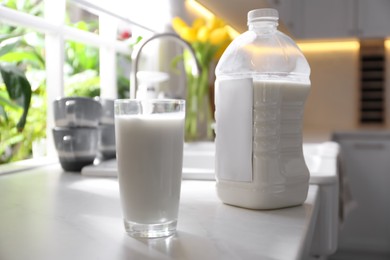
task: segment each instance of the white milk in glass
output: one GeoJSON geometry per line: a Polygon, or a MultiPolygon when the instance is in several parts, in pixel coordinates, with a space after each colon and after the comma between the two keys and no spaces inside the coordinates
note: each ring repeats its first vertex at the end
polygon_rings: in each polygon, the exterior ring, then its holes
{"type": "Polygon", "coordinates": [[[154,224],[163,223],[177,219],[180,194],[181,177],[182,169],[184,126],[184,117],[183,113],[169,113],[171,114],[141,115],[124,115],[116,116],[115,120],[117,155],[120,189],[123,212],[125,220],[145,224],[154,224]]]}

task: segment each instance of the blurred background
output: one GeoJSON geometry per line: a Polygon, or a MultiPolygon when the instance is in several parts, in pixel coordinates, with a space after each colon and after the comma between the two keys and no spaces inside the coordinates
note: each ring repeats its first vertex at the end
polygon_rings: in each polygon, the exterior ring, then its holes
{"type": "MultiPolygon", "coordinates": [[[[249,10],[266,7],[276,8],[279,12],[281,30],[295,40],[308,60],[312,71],[311,78],[312,86],[305,110],[303,130],[304,142],[322,142],[334,139],[335,133],[348,133],[337,138],[343,149],[344,171],[349,175],[352,194],[360,207],[351,212],[350,223],[346,222],[340,236],[339,251],[333,259],[390,259],[390,226],[386,220],[390,219],[390,195],[387,186],[390,182],[388,156],[390,152],[389,138],[386,133],[390,126],[390,58],[390,1],[384,0],[326,0],[224,0],[145,0],[141,1],[43,0],[0,0],[0,68],[1,72],[0,93],[0,164],[47,155],[54,151],[51,134],[53,123],[52,103],[57,97],[68,96],[104,97],[113,99],[129,97],[130,73],[132,62],[132,53],[142,39],[146,39],[157,33],[175,32],[172,21],[177,16],[190,28],[195,28],[197,19],[204,19],[210,34],[212,29],[223,27],[229,41],[247,29],[246,16],[249,10]],[[369,135],[360,136],[359,133],[369,131],[369,135]]],[[[165,72],[170,78],[158,87],[169,97],[186,98],[186,77],[182,60],[177,60],[183,49],[169,41],[161,40],[152,43],[146,47],[140,60],[140,70],[165,72]]],[[[218,54],[209,60],[210,80],[210,99],[212,104],[213,69],[218,61],[218,54]]],[[[196,39],[191,38],[191,33],[179,35],[189,41],[199,41],[199,32],[196,39]]]]}

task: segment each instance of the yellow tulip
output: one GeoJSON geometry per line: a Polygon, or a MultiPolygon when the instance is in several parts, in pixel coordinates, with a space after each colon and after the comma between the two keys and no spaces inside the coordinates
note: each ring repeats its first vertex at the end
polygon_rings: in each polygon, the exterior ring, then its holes
{"type": "Polygon", "coordinates": [[[192,24],[192,28],[195,30],[198,30],[206,24],[204,23],[206,23],[204,19],[200,18],[197,18],[197,20],[196,18],[192,24]]]}
{"type": "Polygon", "coordinates": [[[210,31],[208,27],[204,26],[200,27],[197,33],[197,39],[198,41],[203,42],[203,43],[208,41],[210,36],[210,31]]]}
{"type": "Polygon", "coordinates": [[[208,21],[207,25],[210,30],[213,30],[224,26],[224,22],[220,19],[215,16],[212,16],[212,18],[208,20],[208,21]]]}
{"type": "Polygon", "coordinates": [[[226,27],[222,27],[214,30],[210,33],[210,43],[214,45],[219,45],[223,43],[228,40],[230,38],[228,33],[226,27]]]}
{"type": "Polygon", "coordinates": [[[172,20],[172,26],[173,28],[176,32],[178,34],[182,37],[183,37],[184,30],[185,31],[190,27],[179,17],[174,17],[172,20]]]}
{"type": "Polygon", "coordinates": [[[182,33],[180,35],[183,39],[191,43],[195,42],[196,40],[196,31],[192,28],[187,27],[182,29],[182,33]]]}

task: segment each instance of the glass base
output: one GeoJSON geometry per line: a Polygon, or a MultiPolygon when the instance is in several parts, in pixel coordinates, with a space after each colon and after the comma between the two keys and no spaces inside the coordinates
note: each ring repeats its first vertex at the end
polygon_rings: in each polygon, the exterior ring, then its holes
{"type": "Polygon", "coordinates": [[[124,224],[126,232],[131,236],[137,238],[154,238],[167,237],[172,235],[176,232],[177,220],[175,220],[167,222],[160,224],[142,224],[134,222],[124,220],[124,224]]]}

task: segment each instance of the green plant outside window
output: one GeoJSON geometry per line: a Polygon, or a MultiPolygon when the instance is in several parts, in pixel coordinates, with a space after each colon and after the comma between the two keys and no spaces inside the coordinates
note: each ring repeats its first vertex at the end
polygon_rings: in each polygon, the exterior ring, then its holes
{"type": "MultiPolygon", "coordinates": [[[[32,142],[46,137],[46,88],[44,46],[44,35],[19,27],[4,24],[0,22],[0,71],[2,76],[0,80],[0,164],[28,158],[32,156],[32,142]]],[[[68,41],[65,44],[65,62],[64,66],[65,84],[65,96],[79,96],[94,97],[100,95],[99,59],[99,52],[98,48],[87,46],[81,43],[68,41]]],[[[43,6],[43,1],[31,0],[18,1],[10,0],[1,2],[7,7],[17,9],[33,15],[42,16],[43,6]]],[[[128,97],[129,83],[128,76],[123,74],[122,70],[118,70],[118,98],[128,97]]],[[[98,31],[98,25],[95,21],[87,22],[83,21],[71,23],[67,17],[67,24],[86,31],[98,31]]],[[[130,61],[130,51],[128,56],[117,56],[123,60],[130,61]]],[[[141,39],[136,39],[135,44],[141,39]]]]}

